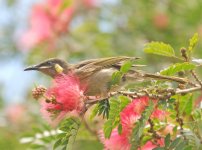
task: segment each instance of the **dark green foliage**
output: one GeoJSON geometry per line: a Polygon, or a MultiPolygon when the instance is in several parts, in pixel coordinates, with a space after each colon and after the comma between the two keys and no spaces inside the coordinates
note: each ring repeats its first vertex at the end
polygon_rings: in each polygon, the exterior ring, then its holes
{"type": "Polygon", "coordinates": [[[103,99],[105,100],[100,101],[95,108],[92,114],[91,118],[92,118],[97,115],[99,116],[102,115],[104,119],[105,118],[109,118],[109,114],[110,108],[109,100],[107,99],[103,99]]]}
{"type": "Polygon", "coordinates": [[[122,127],[120,123],[120,112],[127,106],[130,101],[127,97],[123,96],[119,96],[117,99],[115,98],[110,99],[110,108],[111,108],[109,113],[109,117],[107,121],[105,122],[104,127],[104,132],[105,138],[110,138],[111,133],[114,128],[118,126],[118,130],[120,134],[121,133],[122,127]]]}
{"type": "Polygon", "coordinates": [[[69,118],[63,121],[59,128],[60,131],[61,129],[62,133],[59,133],[56,137],[56,141],[53,147],[53,149],[55,149],[59,147],[60,147],[60,149],[64,150],[69,149],[67,150],[71,150],[75,141],[75,139],[77,135],[80,125],[80,121],[78,119],[74,118],[69,118]]]}
{"type": "Polygon", "coordinates": [[[187,144],[188,144],[186,140],[183,139],[183,137],[179,137],[173,140],[171,140],[171,137],[169,133],[164,139],[164,141],[165,145],[162,147],[157,147],[152,150],[187,150],[188,146],[187,144]]]}

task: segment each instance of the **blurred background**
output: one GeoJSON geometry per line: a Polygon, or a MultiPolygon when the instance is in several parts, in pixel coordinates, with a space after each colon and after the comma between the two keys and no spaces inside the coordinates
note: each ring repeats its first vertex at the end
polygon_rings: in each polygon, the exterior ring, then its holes
{"type": "MultiPolygon", "coordinates": [[[[196,31],[199,35],[200,39],[195,52],[195,58],[202,58],[202,46],[201,42],[202,32],[202,0],[143,0],[139,1],[129,0],[0,0],[0,98],[0,150],[20,150],[27,149],[30,145],[20,143],[20,139],[25,134],[30,132],[34,128],[46,123],[40,115],[39,104],[31,97],[31,89],[38,84],[47,85],[51,82],[49,78],[35,72],[23,72],[23,68],[31,64],[35,64],[48,58],[55,57],[61,58],[70,62],[75,63],[84,59],[122,55],[143,57],[138,63],[148,65],[144,69],[150,72],[155,72],[160,70],[177,60],[148,55],[143,53],[144,44],[153,41],[160,41],[171,44],[179,55],[179,48],[188,46],[188,40],[196,31]]],[[[88,150],[96,148],[102,150],[102,145],[89,133],[84,128],[78,138],[75,149],[84,149],[88,150]]]]}

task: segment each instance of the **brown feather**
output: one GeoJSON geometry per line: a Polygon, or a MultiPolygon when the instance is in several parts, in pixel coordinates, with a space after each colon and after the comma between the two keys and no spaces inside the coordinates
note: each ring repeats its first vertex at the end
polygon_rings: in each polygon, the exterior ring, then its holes
{"type": "Polygon", "coordinates": [[[96,59],[89,60],[78,63],[80,64],[73,65],[73,68],[76,68],[75,73],[78,75],[81,80],[83,80],[89,77],[93,74],[96,73],[102,69],[113,67],[113,65],[129,60],[135,60],[140,58],[133,57],[119,56],[117,57],[112,57],[96,59]]]}

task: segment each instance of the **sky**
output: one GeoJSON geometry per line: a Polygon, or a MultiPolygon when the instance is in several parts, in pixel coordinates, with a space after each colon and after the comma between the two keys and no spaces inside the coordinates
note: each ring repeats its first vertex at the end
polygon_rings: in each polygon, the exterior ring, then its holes
{"type": "MultiPolygon", "coordinates": [[[[10,55],[9,50],[10,52],[9,46],[4,46],[6,47],[0,49],[2,56],[0,56],[0,64],[1,68],[0,75],[0,85],[1,93],[6,104],[19,103],[23,102],[25,98],[26,91],[30,85],[30,83],[36,76],[36,74],[32,73],[31,72],[28,76],[23,70],[24,66],[23,61],[23,54],[15,55],[10,55]]],[[[16,5],[14,6],[7,7],[6,2],[5,0],[0,0],[0,13],[1,11],[0,20],[0,39],[1,45],[5,45],[4,39],[4,27],[11,25],[12,22],[16,22],[16,28],[21,28],[26,25],[25,24],[25,20],[23,25],[23,21],[28,17],[28,13],[24,13],[29,11],[29,9],[33,2],[33,0],[20,0],[16,1],[16,5]]],[[[13,33],[14,38],[16,33],[13,33]]]]}

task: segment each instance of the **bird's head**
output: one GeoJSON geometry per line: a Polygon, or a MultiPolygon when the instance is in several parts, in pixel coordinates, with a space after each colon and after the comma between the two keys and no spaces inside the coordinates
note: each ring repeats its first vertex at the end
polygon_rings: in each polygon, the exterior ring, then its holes
{"type": "Polygon", "coordinates": [[[38,64],[31,66],[28,67],[24,69],[24,71],[28,71],[33,70],[39,71],[54,78],[57,75],[63,73],[67,73],[67,72],[69,68],[69,67],[68,63],[63,60],[55,58],[51,58],[51,59],[46,60],[38,64]]]}

